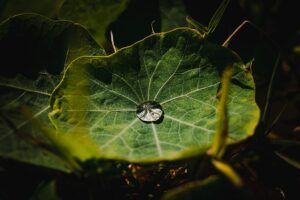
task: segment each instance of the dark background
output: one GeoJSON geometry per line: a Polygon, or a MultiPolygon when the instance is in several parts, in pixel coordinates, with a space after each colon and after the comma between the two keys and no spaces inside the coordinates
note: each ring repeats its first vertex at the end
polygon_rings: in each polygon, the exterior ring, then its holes
{"type": "MultiPolygon", "coordinates": [[[[293,0],[232,0],[221,21],[219,26],[210,38],[212,42],[222,44],[235,28],[245,20],[251,21],[257,28],[247,26],[234,37],[229,46],[239,54],[245,62],[255,58],[252,68],[257,87],[257,101],[262,110],[266,100],[267,89],[277,56],[280,52],[281,57],[274,81],[273,94],[271,100],[271,110],[267,126],[270,127],[279,114],[283,110],[281,117],[276,122],[268,137],[299,140],[300,127],[300,52],[295,52],[295,47],[300,46],[300,23],[298,2],[293,0]]],[[[299,171],[266,153],[260,156],[260,162],[253,161],[252,165],[257,175],[256,181],[249,181],[248,187],[257,199],[295,199],[299,198],[300,184],[299,171]]],[[[151,33],[151,22],[155,19],[154,29],[160,32],[160,17],[157,0],[132,0],[127,9],[117,21],[111,24],[109,29],[113,30],[116,44],[120,47],[131,44],[151,33]]],[[[28,199],[40,182],[53,177],[60,179],[62,175],[53,171],[5,160],[0,160],[0,166],[10,169],[2,172],[0,167],[0,200],[8,196],[12,199],[28,199]]],[[[198,0],[184,0],[187,14],[206,26],[221,1],[217,0],[212,1],[198,0]]],[[[66,188],[66,195],[77,196],[78,199],[84,199],[86,193],[71,189],[73,184],[85,191],[86,184],[77,179],[72,177],[66,188]]],[[[299,158],[300,148],[286,150],[295,158],[299,158]]],[[[261,145],[255,153],[267,151],[268,145],[261,145]]]]}

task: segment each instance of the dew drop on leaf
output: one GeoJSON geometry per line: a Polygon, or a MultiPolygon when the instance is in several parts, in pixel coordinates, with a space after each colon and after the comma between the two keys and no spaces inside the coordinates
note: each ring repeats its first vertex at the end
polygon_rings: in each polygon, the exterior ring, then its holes
{"type": "Polygon", "coordinates": [[[161,121],[163,117],[163,113],[164,113],[161,105],[158,103],[154,101],[148,101],[143,103],[138,106],[137,107],[136,113],[138,118],[142,121],[145,122],[157,122],[161,121]]]}

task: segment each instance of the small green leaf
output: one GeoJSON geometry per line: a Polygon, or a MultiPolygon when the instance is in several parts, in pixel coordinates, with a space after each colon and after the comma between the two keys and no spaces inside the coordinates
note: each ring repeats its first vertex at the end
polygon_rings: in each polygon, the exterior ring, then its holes
{"type": "Polygon", "coordinates": [[[0,82],[1,95],[0,100],[0,157],[13,159],[33,164],[65,170],[65,167],[61,165],[37,146],[28,143],[22,138],[35,138],[34,143],[40,143],[46,139],[41,132],[33,128],[28,118],[24,117],[21,113],[21,108],[26,107],[32,112],[33,118],[42,122],[47,126],[52,126],[47,115],[50,107],[49,102],[49,97],[59,81],[61,76],[61,72],[64,71],[65,66],[73,60],[81,56],[88,55],[104,55],[103,49],[97,44],[83,27],[66,21],[54,21],[39,15],[31,14],[24,14],[9,19],[0,24],[0,44],[1,64],[6,70],[1,71],[0,82]]]}
{"type": "Polygon", "coordinates": [[[229,130],[228,142],[232,143],[241,141],[252,135],[259,119],[259,110],[255,102],[255,89],[252,75],[244,69],[241,60],[231,50],[210,43],[201,37],[197,31],[187,28],[180,28],[166,33],[154,34],[128,47],[124,48],[109,56],[83,57],[71,63],[67,70],[63,80],[51,97],[51,106],[53,110],[50,115],[52,120],[59,132],[68,133],[75,127],[84,129],[95,141],[99,146],[104,157],[116,159],[122,159],[134,162],[151,162],[155,161],[180,159],[204,153],[212,144],[216,127],[216,117],[218,100],[217,95],[220,79],[219,75],[227,65],[233,65],[232,85],[229,94],[228,102],[229,130]]]}
{"type": "Polygon", "coordinates": [[[77,23],[81,24],[86,27],[99,44],[105,44],[106,40],[105,35],[107,28],[125,9],[129,1],[130,0],[65,0],[60,10],[59,15],[59,19],[65,19],[73,21],[77,23]]]}
{"type": "Polygon", "coordinates": [[[217,27],[219,23],[222,18],[225,11],[230,1],[231,0],[223,0],[215,12],[210,21],[208,25],[208,34],[212,33],[217,27]]]}
{"type": "Polygon", "coordinates": [[[189,16],[188,17],[187,15],[186,20],[189,24],[190,25],[194,28],[196,29],[201,33],[205,35],[208,33],[208,28],[200,23],[189,16]]]}
{"type": "Polygon", "coordinates": [[[168,31],[175,28],[187,26],[186,20],[185,19],[187,15],[185,9],[184,2],[183,4],[182,0],[160,0],[159,2],[161,18],[161,31],[168,31]]]}

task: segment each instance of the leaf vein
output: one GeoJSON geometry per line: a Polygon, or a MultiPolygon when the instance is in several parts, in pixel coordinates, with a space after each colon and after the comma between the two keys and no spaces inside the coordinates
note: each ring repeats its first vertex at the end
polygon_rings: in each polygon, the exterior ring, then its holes
{"type": "Polygon", "coordinates": [[[29,92],[43,95],[47,96],[51,96],[51,94],[46,92],[35,90],[34,90],[27,88],[14,85],[4,83],[0,83],[0,86],[5,87],[6,87],[19,90],[25,91],[29,92]]]}
{"type": "Polygon", "coordinates": [[[92,80],[90,80],[101,87],[107,91],[114,94],[124,98],[132,102],[136,105],[138,105],[138,103],[125,95],[119,93],[104,86],[100,83],[98,81],[92,80]]]}
{"type": "Polygon", "coordinates": [[[185,125],[195,128],[200,129],[207,132],[211,133],[215,131],[211,130],[210,130],[200,126],[198,126],[194,124],[184,121],[183,121],[180,119],[178,119],[176,118],[165,114],[164,117],[172,120],[185,125]]]}
{"type": "Polygon", "coordinates": [[[123,81],[132,91],[136,96],[137,97],[139,101],[141,101],[141,97],[137,94],[136,90],[131,86],[133,85],[131,85],[122,77],[117,74],[113,73],[111,74],[117,77],[123,81]]]}
{"type": "Polygon", "coordinates": [[[137,118],[135,118],[130,124],[123,129],[122,130],[122,131],[117,134],[111,139],[101,146],[101,148],[104,148],[111,143],[121,136],[136,123],[140,120],[137,118]]]}

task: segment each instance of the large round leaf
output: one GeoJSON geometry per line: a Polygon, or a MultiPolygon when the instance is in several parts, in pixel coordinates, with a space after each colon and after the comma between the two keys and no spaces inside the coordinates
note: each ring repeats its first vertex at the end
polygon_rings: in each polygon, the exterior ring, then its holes
{"type": "Polygon", "coordinates": [[[123,159],[135,162],[146,162],[177,159],[205,152],[212,143],[216,124],[216,105],[218,101],[218,91],[222,70],[229,65],[234,65],[233,78],[229,98],[229,142],[237,142],[244,139],[253,133],[259,117],[259,110],[255,102],[255,91],[253,79],[250,73],[245,70],[244,66],[238,56],[228,49],[210,43],[202,38],[200,34],[192,29],[180,28],[169,32],[154,34],[140,41],[109,56],[85,57],[78,59],[70,64],[61,83],[53,94],[51,100],[53,111],[50,115],[59,132],[69,132],[75,127],[86,131],[95,141],[101,149],[104,157],[118,159],[123,159]],[[160,104],[163,110],[163,118],[155,122],[146,123],[137,117],[136,111],[139,105],[149,101],[154,101],[160,104]]]}

